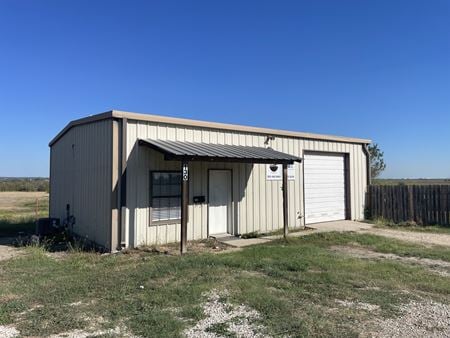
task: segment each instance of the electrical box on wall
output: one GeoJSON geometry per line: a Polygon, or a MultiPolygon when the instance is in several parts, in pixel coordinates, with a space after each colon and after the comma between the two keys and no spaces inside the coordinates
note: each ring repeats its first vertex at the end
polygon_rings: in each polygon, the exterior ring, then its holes
{"type": "Polygon", "coordinates": [[[205,203],[206,199],[205,196],[194,196],[193,198],[193,202],[194,204],[198,204],[205,203]]]}

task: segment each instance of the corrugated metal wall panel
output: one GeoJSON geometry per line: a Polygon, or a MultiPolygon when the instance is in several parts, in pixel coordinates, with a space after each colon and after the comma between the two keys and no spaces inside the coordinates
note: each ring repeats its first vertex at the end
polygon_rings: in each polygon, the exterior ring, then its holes
{"type": "Polygon", "coordinates": [[[111,233],[112,162],[112,120],[105,120],[78,126],[71,129],[51,147],[50,180],[51,189],[50,200],[50,216],[62,219],[66,219],[66,205],[70,204],[71,212],[76,218],[74,230],[77,234],[110,249],[111,233]]]}
{"type": "MultiPolygon", "coordinates": [[[[180,225],[149,225],[149,170],[179,170],[180,166],[178,162],[164,161],[160,154],[152,150],[138,147],[135,140],[142,138],[240,145],[247,146],[264,146],[266,135],[246,134],[242,132],[224,131],[198,127],[188,127],[129,120],[127,132],[128,164],[127,186],[128,192],[129,223],[137,225],[135,240],[130,245],[150,244],[162,243],[179,240],[180,225]],[[139,158],[140,164],[135,163],[139,158]]],[[[190,169],[190,202],[195,195],[207,196],[208,168],[233,169],[233,195],[235,202],[233,206],[233,220],[236,233],[247,233],[253,231],[272,231],[282,228],[282,200],[281,181],[266,181],[266,166],[259,164],[192,162],[190,169]]],[[[351,199],[352,219],[364,219],[364,202],[366,187],[366,161],[361,144],[352,144],[337,142],[312,140],[286,137],[277,137],[270,143],[273,149],[301,157],[305,151],[315,151],[348,153],[350,158],[351,199]]],[[[289,224],[296,227],[304,225],[303,212],[303,164],[295,163],[295,180],[289,180],[289,224]]],[[[200,205],[189,204],[188,240],[207,238],[207,203],[200,205]]]]}

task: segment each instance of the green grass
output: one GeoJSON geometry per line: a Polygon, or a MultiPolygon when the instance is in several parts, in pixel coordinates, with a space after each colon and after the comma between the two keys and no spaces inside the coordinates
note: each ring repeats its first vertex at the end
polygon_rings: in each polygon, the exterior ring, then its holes
{"type": "MultiPolygon", "coordinates": [[[[183,329],[192,325],[203,317],[201,305],[204,300],[203,294],[213,289],[229,291],[228,300],[235,304],[245,304],[261,312],[261,322],[272,336],[357,336],[360,332],[354,323],[397,314],[397,305],[421,296],[450,303],[450,279],[432,273],[424,268],[393,261],[375,261],[359,259],[332,252],[329,247],[337,245],[357,246],[380,252],[450,261],[450,249],[443,247],[426,247],[372,235],[323,233],[246,248],[242,251],[217,254],[191,254],[181,257],[141,252],[103,256],[94,252],[84,252],[75,248],[59,259],[50,256],[44,247],[30,246],[25,248],[25,255],[8,261],[0,261],[0,325],[13,324],[23,335],[42,336],[90,326],[94,318],[103,317],[105,321],[97,324],[103,328],[111,328],[121,321],[136,335],[156,337],[179,337],[183,329]],[[376,314],[353,308],[345,308],[337,306],[336,299],[364,302],[380,306],[380,312],[376,314]]],[[[0,209],[0,236],[15,236],[19,231],[30,232],[34,230],[34,202],[19,203],[16,210],[0,209]]],[[[225,336],[230,336],[225,325],[215,324],[208,331],[225,336]]],[[[46,201],[40,203],[39,217],[45,217],[48,205],[46,201]]]]}
{"type": "MultiPolygon", "coordinates": [[[[387,317],[397,314],[397,305],[419,296],[429,297],[442,302],[450,302],[450,281],[423,268],[394,261],[373,261],[336,254],[328,249],[335,245],[350,245],[366,247],[376,251],[395,253],[399,255],[437,258],[450,261],[450,248],[426,247],[371,235],[327,233],[276,241],[268,244],[249,247],[242,250],[219,254],[190,254],[182,257],[141,253],[102,256],[95,253],[74,252],[61,259],[50,258],[40,247],[28,247],[26,256],[0,262],[0,325],[13,323],[25,335],[47,335],[87,326],[90,318],[101,316],[108,321],[101,325],[108,327],[121,320],[137,335],[157,337],[177,337],[184,329],[203,317],[201,305],[204,300],[202,294],[213,289],[228,289],[230,301],[236,304],[245,304],[261,312],[263,324],[271,335],[312,336],[357,336],[359,332],[354,323],[372,319],[376,316],[387,317]],[[380,314],[351,308],[339,308],[335,299],[372,303],[380,306],[380,314]],[[68,304],[82,301],[81,305],[73,306],[68,304]],[[177,308],[177,317],[172,313],[177,308]],[[23,312],[31,307],[35,310],[23,312]]],[[[226,335],[224,326],[216,325],[210,329],[226,335]]]]}

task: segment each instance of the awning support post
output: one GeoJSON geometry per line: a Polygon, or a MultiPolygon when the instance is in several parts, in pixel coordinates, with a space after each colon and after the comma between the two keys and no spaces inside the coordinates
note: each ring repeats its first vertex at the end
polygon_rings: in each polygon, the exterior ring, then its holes
{"type": "Polygon", "coordinates": [[[188,214],[189,184],[189,165],[187,161],[183,160],[182,163],[182,173],[181,196],[181,236],[180,253],[182,254],[186,253],[187,249],[187,226],[188,214]]]}
{"type": "Polygon", "coordinates": [[[286,238],[288,234],[288,174],[287,165],[285,162],[282,166],[283,168],[282,187],[283,199],[282,197],[283,203],[283,218],[284,234],[284,238],[286,238]]]}

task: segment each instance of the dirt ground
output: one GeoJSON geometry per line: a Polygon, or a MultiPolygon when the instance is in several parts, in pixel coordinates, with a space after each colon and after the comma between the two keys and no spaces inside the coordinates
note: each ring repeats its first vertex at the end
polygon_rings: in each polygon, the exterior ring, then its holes
{"type": "Polygon", "coordinates": [[[301,236],[316,232],[326,232],[335,231],[342,232],[351,231],[361,233],[367,233],[392,238],[425,245],[435,245],[450,246],[450,235],[438,233],[428,233],[387,229],[379,228],[374,228],[372,224],[363,222],[349,221],[336,221],[334,222],[330,222],[315,224],[313,226],[315,230],[306,234],[300,233],[294,233],[290,236],[301,236]]]}
{"type": "Polygon", "coordinates": [[[17,256],[21,254],[22,252],[23,251],[18,248],[14,247],[12,244],[14,240],[14,238],[4,237],[0,237],[0,261],[9,259],[17,256]]]}
{"type": "Polygon", "coordinates": [[[361,232],[388,237],[411,242],[426,245],[435,245],[450,246],[450,235],[433,233],[425,233],[409,231],[394,230],[386,229],[371,228],[370,230],[365,230],[361,232]]]}
{"type": "MultiPolygon", "coordinates": [[[[189,241],[187,245],[187,250],[189,254],[202,253],[219,253],[232,250],[238,250],[232,247],[213,238],[203,240],[189,241]]],[[[170,255],[180,255],[180,246],[178,242],[174,244],[161,245],[146,247],[147,246],[137,248],[136,250],[129,250],[129,252],[137,251],[152,252],[170,255]]]]}
{"type": "Polygon", "coordinates": [[[405,257],[390,253],[382,253],[373,251],[363,247],[345,246],[332,246],[330,249],[334,252],[347,255],[358,258],[362,259],[383,260],[385,259],[398,261],[410,264],[423,266],[433,272],[445,277],[450,277],[450,262],[440,260],[424,258],[414,257],[405,257]]]}

